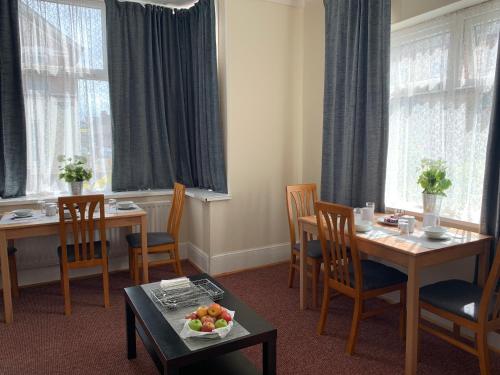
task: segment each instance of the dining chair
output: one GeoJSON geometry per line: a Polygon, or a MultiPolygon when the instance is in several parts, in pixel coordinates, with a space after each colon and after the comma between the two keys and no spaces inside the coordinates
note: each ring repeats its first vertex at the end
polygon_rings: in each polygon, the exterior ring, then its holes
{"type": "Polygon", "coordinates": [[[442,281],[422,287],[420,291],[420,311],[426,310],[453,323],[453,333],[428,323],[421,318],[419,324],[419,328],[479,358],[480,375],[490,374],[489,352],[487,338],[489,332],[500,330],[500,292],[499,288],[500,266],[500,242],[498,243],[494,260],[492,265],[484,288],[466,281],[454,279],[442,281]],[[473,339],[469,340],[461,336],[461,326],[473,332],[473,339]]]}
{"type": "Polygon", "coordinates": [[[96,267],[100,266],[102,270],[104,302],[104,308],[110,307],[109,296],[108,250],[109,244],[106,239],[104,195],[83,195],[58,198],[59,218],[59,233],[61,245],[57,249],[60,262],[61,281],[64,298],[64,307],[65,315],[70,315],[72,311],[69,284],[69,270],[74,269],[96,267]],[[68,243],[68,231],[72,232],[72,243],[68,243]],[[99,219],[94,219],[97,209],[99,219]],[[69,212],[69,217],[65,217],[65,212],[69,212]],[[97,231],[98,239],[94,238],[97,231]]]}
{"type": "MultiPolygon", "coordinates": [[[[292,289],[296,270],[299,270],[300,248],[300,242],[297,241],[296,234],[296,224],[298,228],[298,217],[314,215],[314,204],[317,200],[317,193],[316,184],[311,183],[309,184],[299,184],[286,186],[286,201],[290,234],[291,254],[289,270],[288,286],[292,289]]],[[[319,240],[313,238],[312,235],[308,235],[307,242],[307,253],[306,260],[307,264],[310,268],[306,275],[311,279],[312,289],[312,297],[314,307],[318,306],[318,293],[319,279],[322,261],[322,255],[321,246],[319,240]]]]}
{"type": "MultiPolygon", "coordinates": [[[[166,232],[147,232],[147,251],[152,254],[165,253],[169,253],[169,259],[153,260],[148,260],[148,267],[169,264],[173,264],[176,274],[183,275],[181,266],[178,246],[179,238],[179,231],[183,210],[185,195],[185,186],[179,183],[175,183],[172,201],[172,205],[170,210],[166,232]]],[[[126,236],[129,247],[129,266],[131,271],[131,275],[136,285],[140,283],[140,270],[142,258],[141,241],[141,237],[140,233],[133,233],[126,236]]]]}
{"type": "Polygon", "coordinates": [[[336,204],[318,201],[315,205],[319,236],[322,250],[324,266],[323,272],[324,278],[323,297],[319,322],[317,329],[319,335],[323,334],[329,309],[330,291],[333,290],[354,299],[354,311],[346,351],[350,355],[354,353],[360,320],[379,314],[388,308],[398,307],[400,311],[400,332],[404,337],[405,323],[405,303],[407,275],[393,268],[371,260],[361,260],[357,244],[354,221],[353,208],[336,204]],[[376,309],[366,310],[364,305],[365,301],[395,291],[400,291],[400,303],[388,304],[376,309]]]}

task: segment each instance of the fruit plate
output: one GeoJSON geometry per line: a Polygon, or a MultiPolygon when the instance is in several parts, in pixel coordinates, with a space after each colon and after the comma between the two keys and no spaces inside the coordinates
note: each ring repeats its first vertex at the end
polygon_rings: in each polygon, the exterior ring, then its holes
{"type": "Polygon", "coordinates": [[[180,337],[184,339],[191,337],[193,338],[206,339],[216,339],[225,338],[229,333],[233,327],[234,323],[233,321],[235,312],[227,309],[225,309],[231,317],[231,321],[229,321],[225,327],[215,329],[210,332],[206,332],[196,331],[190,328],[189,323],[192,319],[183,319],[184,325],[180,333],[180,337]]]}
{"type": "Polygon", "coordinates": [[[383,224],[388,226],[392,226],[396,227],[398,226],[398,222],[389,222],[385,221],[385,217],[379,217],[377,220],[378,223],[383,224]]]}

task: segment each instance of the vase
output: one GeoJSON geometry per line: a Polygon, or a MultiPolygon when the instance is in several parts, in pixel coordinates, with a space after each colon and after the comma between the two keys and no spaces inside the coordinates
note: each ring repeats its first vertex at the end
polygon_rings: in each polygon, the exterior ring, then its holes
{"type": "Polygon", "coordinates": [[[70,185],[71,194],[74,195],[81,195],[82,193],[83,181],[78,181],[74,182],[71,182],[70,185]]]}
{"type": "Polygon", "coordinates": [[[439,216],[443,196],[442,195],[432,194],[422,193],[423,199],[423,212],[426,213],[431,213],[435,214],[439,216]]]}

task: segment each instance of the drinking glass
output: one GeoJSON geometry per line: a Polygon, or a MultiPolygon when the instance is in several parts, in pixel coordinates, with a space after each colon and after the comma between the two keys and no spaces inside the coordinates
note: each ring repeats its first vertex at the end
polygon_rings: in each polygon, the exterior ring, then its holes
{"type": "Polygon", "coordinates": [[[368,220],[373,221],[375,212],[375,202],[366,202],[366,206],[368,209],[369,207],[371,211],[370,218],[370,219],[368,220]]]}
{"type": "Polygon", "coordinates": [[[117,212],[117,203],[116,199],[109,199],[108,202],[109,208],[109,212],[112,213],[116,214],[117,212]]]}
{"type": "Polygon", "coordinates": [[[38,200],[37,203],[37,207],[39,208],[41,216],[42,215],[45,213],[45,209],[46,203],[44,200],[38,200]]]}
{"type": "Polygon", "coordinates": [[[398,226],[400,233],[400,235],[409,235],[410,231],[409,228],[409,224],[407,220],[401,219],[398,222],[398,226]]]}

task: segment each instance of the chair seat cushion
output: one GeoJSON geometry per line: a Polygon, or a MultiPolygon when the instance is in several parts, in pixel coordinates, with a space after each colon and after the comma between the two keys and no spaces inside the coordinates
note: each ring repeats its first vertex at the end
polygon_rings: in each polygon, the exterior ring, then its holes
{"type": "MultiPolygon", "coordinates": [[[[321,259],[322,257],[322,252],[320,240],[312,240],[307,242],[307,255],[312,258],[321,259]]],[[[296,243],[294,247],[294,249],[300,252],[300,243],[296,243]]]]}
{"type": "MultiPolygon", "coordinates": [[[[169,234],[165,232],[147,232],[147,246],[150,247],[176,243],[175,242],[174,238],[169,234]]],[[[141,233],[133,233],[128,235],[127,235],[126,239],[130,247],[135,248],[141,248],[141,233]]]]}
{"type": "Polygon", "coordinates": [[[8,247],[7,252],[8,252],[8,256],[13,256],[17,251],[18,250],[14,247],[8,247]]]}
{"type": "Polygon", "coordinates": [[[477,321],[478,317],[480,301],[483,293],[483,289],[473,284],[463,280],[452,279],[431,284],[420,288],[420,300],[438,308],[457,315],[472,321],[477,321]]]}
{"type": "MultiPolygon", "coordinates": [[[[381,263],[369,260],[362,260],[361,263],[363,283],[363,290],[369,290],[378,289],[407,282],[407,275],[404,273],[394,268],[385,265],[381,263]]],[[[350,273],[351,285],[354,286],[355,280],[352,262],[350,265],[350,273]]]]}
{"type": "MultiPolygon", "coordinates": [[[[102,257],[102,248],[101,241],[94,241],[94,258],[101,259],[102,257]]],[[[68,260],[69,262],[73,262],[76,260],[75,255],[75,246],[71,244],[66,246],[67,250],[67,254],[68,260]]],[[[59,259],[60,258],[61,258],[62,249],[60,245],[57,249],[59,259]]],[[[87,252],[89,255],[90,249],[89,247],[90,245],[88,242],[87,244],[87,252]]],[[[106,241],[107,249],[109,249],[110,245],[110,241],[106,241]]],[[[79,244],[80,255],[81,253],[81,244],[79,244]]]]}

